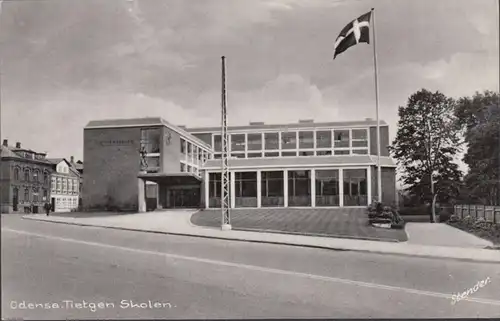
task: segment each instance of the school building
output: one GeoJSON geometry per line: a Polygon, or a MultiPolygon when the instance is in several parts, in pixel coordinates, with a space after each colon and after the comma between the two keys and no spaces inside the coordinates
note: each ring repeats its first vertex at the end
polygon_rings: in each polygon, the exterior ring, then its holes
{"type": "MultiPolygon", "coordinates": [[[[232,126],[228,127],[230,148],[230,203],[232,208],[289,207],[333,207],[366,206],[377,197],[377,131],[376,120],[366,119],[361,121],[317,123],[311,120],[303,120],[290,124],[266,124],[258,121],[245,126],[232,126]]],[[[166,208],[221,208],[221,126],[206,128],[189,128],[173,125],[160,118],[135,119],[103,120],[91,121],[84,129],[84,164],[82,200],[84,209],[93,210],[105,210],[142,211],[166,208]]],[[[389,130],[387,124],[381,120],[380,127],[382,182],[382,199],[384,203],[393,203],[396,199],[396,165],[389,155],[389,130]]]]}

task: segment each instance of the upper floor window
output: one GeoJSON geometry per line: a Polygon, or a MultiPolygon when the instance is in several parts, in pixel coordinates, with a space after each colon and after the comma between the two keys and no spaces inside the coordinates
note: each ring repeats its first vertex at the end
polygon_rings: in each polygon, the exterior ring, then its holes
{"type": "Polygon", "coordinates": [[[55,191],[56,187],[56,181],[55,177],[52,177],[51,180],[51,190],[54,191],[55,191]]]}
{"type": "Polygon", "coordinates": [[[352,132],[352,147],[368,147],[368,133],[367,129],[353,129],[352,132]]]}
{"type": "Polygon", "coordinates": [[[183,155],[186,153],[186,142],[182,137],[181,139],[180,148],[182,156],[183,155]]]}
{"type": "Polygon", "coordinates": [[[307,149],[314,148],[314,135],[312,131],[306,131],[302,132],[299,132],[299,148],[302,149],[307,149]]]}
{"type": "Polygon", "coordinates": [[[275,150],[279,149],[279,134],[277,133],[265,133],[264,135],[265,149],[268,150],[275,150]]]}
{"type": "Polygon", "coordinates": [[[24,171],[24,180],[26,181],[30,181],[30,171],[27,167],[24,171]]]}
{"type": "Polygon", "coordinates": [[[14,180],[18,181],[19,180],[19,176],[20,172],[19,168],[15,167],[17,168],[14,168],[14,180]]]}
{"type": "Polygon", "coordinates": [[[296,136],[296,132],[283,132],[281,133],[282,141],[282,149],[296,149],[297,147],[296,136]]]}
{"type": "Polygon", "coordinates": [[[327,130],[323,131],[317,131],[316,134],[316,147],[319,148],[332,148],[332,131],[330,130],[327,130]]]}
{"type": "Polygon", "coordinates": [[[73,189],[74,193],[78,193],[78,186],[79,188],[78,184],[78,180],[74,180],[73,183],[73,189]]]}
{"type": "Polygon", "coordinates": [[[191,157],[193,153],[193,147],[192,143],[188,142],[187,143],[187,152],[189,157],[191,157]]]}
{"type": "Polygon", "coordinates": [[[250,150],[262,150],[262,134],[258,133],[256,134],[248,134],[247,137],[247,149],[250,150]]]}
{"type": "Polygon", "coordinates": [[[334,147],[344,148],[348,148],[349,146],[349,141],[350,139],[349,134],[349,130],[334,130],[334,135],[335,143],[334,147]]]}
{"type": "Polygon", "coordinates": [[[231,151],[245,151],[245,134],[232,134],[231,137],[231,151]]]}
{"type": "Polygon", "coordinates": [[[38,182],[39,180],[39,170],[37,169],[36,168],[33,172],[33,180],[34,182],[38,182]]]}
{"type": "Polygon", "coordinates": [[[30,189],[26,188],[24,190],[24,200],[25,202],[29,202],[30,201],[29,190],[30,189]]]}
{"type": "Polygon", "coordinates": [[[61,193],[61,188],[62,182],[61,178],[58,177],[57,180],[57,192],[58,194],[61,193]]]}
{"type": "Polygon", "coordinates": [[[141,132],[141,150],[144,150],[143,149],[148,153],[158,153],[160,152],[161,130],[160,128],[153,128],[151,129],[142,129],[141,132]]]}
{"type": "Polygon", "coordinates": [[[43,180],[44,184],[48,184],[49,180],[49,176],[48,172],[45,171],[43,176],[43,180]]]}
{"type": "Polygon", "coordinates": [[[217,152],[221,152],[222,150],[222,141],[221,136],[220,134],[216,134],[213,136],[214,140],[214,151],[217,152]]]}

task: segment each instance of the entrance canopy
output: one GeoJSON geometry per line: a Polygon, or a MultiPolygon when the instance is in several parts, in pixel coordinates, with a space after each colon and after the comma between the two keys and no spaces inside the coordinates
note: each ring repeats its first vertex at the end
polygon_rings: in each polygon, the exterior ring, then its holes
{"type": "Polygon", "coordinates": [[[138,178],[141,178],[147,181],[151,181],[159,184],[166,185],[193,185],[200,184],[202,178],[193,173],[187,173],[184,172],[180,173],[142,173],[138,175],[138,178]]]}

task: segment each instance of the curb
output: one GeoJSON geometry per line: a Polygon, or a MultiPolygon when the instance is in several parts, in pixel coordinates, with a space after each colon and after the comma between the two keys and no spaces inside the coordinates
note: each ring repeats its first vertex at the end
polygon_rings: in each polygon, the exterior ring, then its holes
{"type": "Polygon", "coordinates": [[[465,262],[486,263],[499,263],[498,261],[490,260],[464,258],[437,256],[418,254],[412,254],[388,252],[374,250],[358,249],[353,249],[306,244],[299,244],[276,241],[258,240],[251,240],[239,238],[234,238],[214,236],[201,235],[182,233],[159,231],[144,230],[138,229],[119,227],[94,225],[90,224],[68,222],[54,221],[50,221],[42,219],[22,217],[23,219],[49,223],[100,228],[127,231],[155,234],[183,236],[202,238],[209,239],[225,240],[239,242],[255,243],[279,245],[284,245],[296,247],[320,249],[333,251],[350,252],[370,253],[374,254],[391,255],[405,257],[414,257],[432,259],[445,259],[465,262]]]}

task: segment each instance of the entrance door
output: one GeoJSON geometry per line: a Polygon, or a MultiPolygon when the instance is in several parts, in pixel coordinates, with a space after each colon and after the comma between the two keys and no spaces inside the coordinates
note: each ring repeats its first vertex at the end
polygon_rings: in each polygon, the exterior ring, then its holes
{"type": "Polygon", "coordinates": [[[18,211],[18,188],[14,188],[13,191],[13,197],[12,201],[13,205],[13,211],[16,212],[18,211]]]}
{"type": "Polygon", "coordinates": [[[173,188],[169,189],[169,197],[168,208],[198,208],[200,205],[200,187],[194,188],[173,188]]]}
{"type": "Polygon", "coordinates": [[[54,211],[55,211],[55,204],[56,202],[55,197],[52,197],[51,200],[51,210],[54,211]]]}

